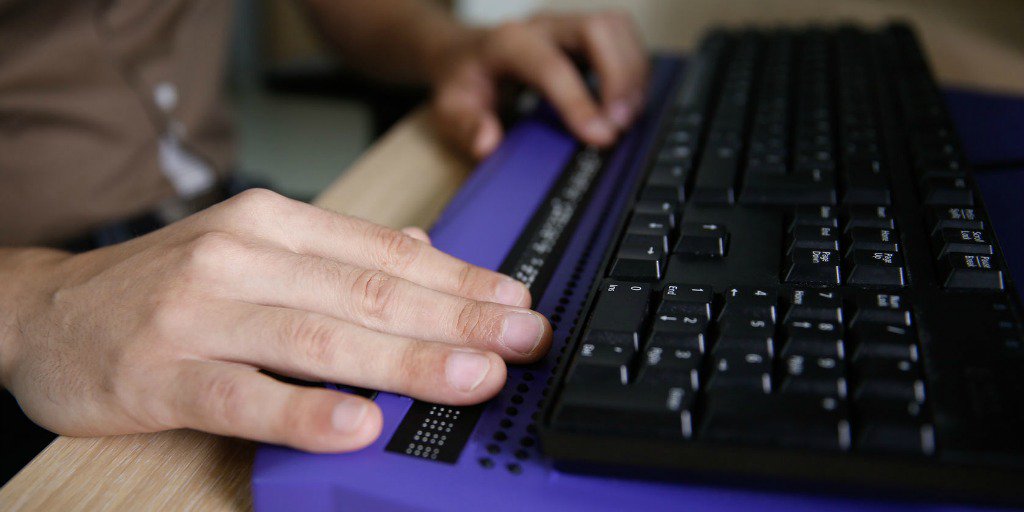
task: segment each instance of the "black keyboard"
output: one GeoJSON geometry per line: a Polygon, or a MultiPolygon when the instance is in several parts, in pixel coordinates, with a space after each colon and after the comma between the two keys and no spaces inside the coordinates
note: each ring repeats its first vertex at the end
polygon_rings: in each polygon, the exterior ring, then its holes
{"type": "Polygon", "coordinates": [[[541,426],[542,449],[562,468],[660,478],[783,479],[855,489],[865,486],[979,500],[1024,502],[1024,355],[1020,304],[944,103],[911,30],[894,24],[872,32],[853,27],[711,33],[690,60],[681,83],[663,107],[660,141],[647,157],[647,170],[633,188],[633,203],[620,221],[618,234],[557,373],[541,426]]]}

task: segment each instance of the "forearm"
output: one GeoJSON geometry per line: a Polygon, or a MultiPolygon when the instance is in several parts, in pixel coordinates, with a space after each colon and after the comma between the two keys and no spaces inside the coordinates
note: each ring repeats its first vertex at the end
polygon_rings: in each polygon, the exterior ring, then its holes
{"type": "Polygon", "coordinates": [[[40,296],[43,278],[52,273],[58,264],[70,255],[62,251],[40,248],[0,248],[0,385],[8,388],[8,380],[15,355],[15,350],[20,331],[19,325],[20,321],[19,314],[25,304],[40,296]]]}
{"type": "Polygon", "coordinates": [[[310,12],[311,18],[332,45],[350,65],[362,72],[379,79],[411,83],[429,83],[438,71],[433,67],[445,59],[439,58],[462,40],[473,37],[474,32],[453,19],[444,9],[432,0],[303,0],[310,12]]]}

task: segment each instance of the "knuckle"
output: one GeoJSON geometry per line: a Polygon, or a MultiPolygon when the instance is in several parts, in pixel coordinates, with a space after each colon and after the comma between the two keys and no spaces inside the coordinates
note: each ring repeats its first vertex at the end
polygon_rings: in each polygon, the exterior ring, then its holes
{"type": "Polygon", "coordinates": [[[199,403],[197,409],[213,416],[217,422],[223,425],[236,425],[245,423],[244,412],[244,384],[233,374],[215,374],[209,377],[205,382],[196,398],[199,403]]]}
{"type": "Polygon", "coordinates": [[[489,314],[488,308],[478,301],[468,301],[461,308],[456,318],[456,322],[453,328],[456,339],[465,344],[478,340],[485,340],[496,339],[500,333],[500,319],[495,315],[489,314]]]}
{"type": "Polygon", "coordinates": [[[478,279],[474,267],[468,264],[463,264],[458,272],[456,285],[456,289],[462,296],[469,296],[474,291],[477,286],[478,279]]]}
{"type": "Polygon", "coordinates": [[[302,348],[306,360],[316,367],[321,368],[329,367],[335,363],[338,352],[338,333],[334,327],[323,321],[311,316],[306,316],[287,327],[289,338],[295,340],[302,348]]]}
{"type": "Polygon", "coordinates": [[[420,242],[402,232],[380,227],[377,236],[382,248],[382,252],[380,256],[380,269],[392,273],[400,273],[409,268],[419,255],[422,250],[420,242]]]}
{"type": "Polygon", "coordinates": [[[257,207],[263,207],[269,205],[273,205],[284,198],[276,193],[267,189],[259,188],[252,188],[244,191],[238,194],[233,198],[233,202],[239,206],[252,208],[257,207]]]}
{"type": "Polygon", "coordinates": [[[270,190],[258,188],[253,188],[244,191],[227,201],[227,222],[232,225],[245,226],[258,225],[258,221],[269,218],[282,210],[288,199],[270,190]]]}
{"type": "Polygon", "coordinates": [[[357,275],[353,285],[353,292],[355,296],[360,298],[362,313],[374,319],[386,322],[392,310],[397,281],[389,275],[383,272],[374,270],[363,270],[357,275]]]}
{"type": "Polygon", "coordinates": [[[397,389],[408,390],[416,386],[425,384],[422,380],[426,377],[423,373],[431,373],[424,371],[424,366],[422,363],[422,350],[418,343],[411,343],[399,349],[394,356],[391,381],[396,385],[397,389]]]}
{"type": "Polygon", "coordinates": [[[216,231],[204,232],[185,246],[182,258],[182,270],[185,278],[196,278],[200,279],[219,272],[227,260],[236,256],[244,249],[244,245],[228,233],[216,231]]]}
{"type": "Polygon", "coordinates": [[[180,340],[179,333],[183,331],[183,326],[193,325],[193,307],[189,301],[173,293],[167,293],[153,298],[153,303],[148,320],[150,331],[159,343],[176,342],[180,340]]]}

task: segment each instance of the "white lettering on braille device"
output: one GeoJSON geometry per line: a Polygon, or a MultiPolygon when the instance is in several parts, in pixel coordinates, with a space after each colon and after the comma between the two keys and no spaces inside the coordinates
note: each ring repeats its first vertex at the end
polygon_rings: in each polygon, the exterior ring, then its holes
{"type": "Polygon", "coordinates": [[[675,296],[677,295],[678,287],[673,285],[668,285],[670,286],[667,286],[666,294],[669,295],[675,296]]]}
{"type": "Polygon", "coordinates": [[[594,344],[585,343],[581,350],[581,357],[592,357],[593,353],[596,348],[594,344]]]}

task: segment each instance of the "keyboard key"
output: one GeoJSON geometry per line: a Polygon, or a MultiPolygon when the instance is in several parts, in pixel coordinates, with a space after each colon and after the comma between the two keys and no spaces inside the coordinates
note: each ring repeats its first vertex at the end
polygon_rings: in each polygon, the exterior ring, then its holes
{"type": "Polygon", "coordinates": [[[844,204],[883,204],[887,205],[891,203],[891,193],[887,174],[883,172],[880,160],[848,160],[843,179],[844,192],[843,199],[844,204]]]}
{"type": "Polygon", "coordinates": [[[825,226],[834,228],[838,228],[838,216],[837,218],[835,207],[826,205],[827,206],[805,206],[797,207],[794,214],[791,230],[797,226],[825,226]]]}
{"type": "Polygon", "coordinates": [[[901,287],[906,285],[906,277],[903,258],[900,253],[870,250],[854,250],[849,259],[849,270],[846,275],[848,284],[883,286],[894,286],[901,287]]]}
{"type": "Polygon", "coordinates": [[[621,246],[626,246],[647,248],[653,246],[656,250],[660,250],[666,254],[669,250],[668,236],[664,235],[651,235],[627,233],[623,239],[621,246]]]}
{"type": "Polygon", "coordinates": [[[700,388],[700,369],[704,355],[697,351],[652,344],[645,351],[638,374],[637,385],[649,385],[682,387],[693,393],[700,388]]]}
{"type": "Polygon", "coordinates": [[[746,350],[726,349],[720,350],[716,348],[712,361],[711,373],[708,382],[708,391],[734,391],[771,393],[773,388],[771,376],[772,370],[772,359],[767,350],[746,350]]]}
{"type": "Polygon", "coordinates": [[[899,234],[895,229],[881,228],[870,228],[860,227],[849,230],[846,237],[846,244],[850,249],[850,253],[857,249],[865,250],[889,252],[900,252],[899,238],[899,234]]]}
{"type": "Polygon", "coordinates": [[[790,236],[789,252],[796,248],[813,249],[839,251],[839,242],[835,228],[828,226],[794,226],[790,236]]]}
{"type": "Polygon", "coordinates": [[[991,236],[984,230],[968,229],[944,228],[935,233],[933,240],[937,253],[940,258],[952,253],[984,255],[992,255],[994,251],[991,236]]]}
{"type": "Polygon", "coordinates": [[[576,384],[615,382],[625,385],[629,382],[629,370],[635,351],[633,345],[627,343],[613,344],[599,344],[583,342],[577,352],[577,356],[569,373],[568,382],[576,384]]]}
{"type": "Polygon", "coordinates": [[[777,313],[777,290],[773,288],[734,287],[725,292],[725,304],[719,316],[719,321],[734,318],[744,321],[751,319],[764,320],[772,324],[776,323],[777,313]]]}
{"type": "Polygon", "coordinates": [[[894,229],[896,224],[891,216],[887,206],[855,206],[847,208],[845,217],[846,221],[844,230],[849,231],[859,228],[894,229]]]}
{"type": "Polygon", "coordinates": [[[792,290],[788,296],[790,307],[785,316],[786,322],[803,320],[808,321],[814,321],[818,320],[839,323],[843,323],[842,299],[838,291],[831,289],[804,289],[798,288],[792,290]]]}
{"type": "Polygon", "coordinates": [[[703,312],[699,311],[691,313],[692,308],[685,303],[665,302],[658,308],[653,320],[652,331],[660,332],[703,333],[707,328],[708,322],[703,312]]]}
{"type": "Polygon", "coordinates": [[[702,317],[705,321],[711,321],[711,310],[713,299],[713,289],[709,286],[695,286],[672,283],[668,283],[664,286],[661,298],[661,305],[672,304],[672,312],[680,312],[686,315],[702,317]]]}
{"type": "Polygon", "coordinates": [[[973,207],[967,206],[933,206],[928,208],[928,222],[934,232],[946,228],[983,230],[986,226],[978,213],[973,207]]]}
{"type": "Polygon", "coordinates": [[[928,420],[925,407],[917,402],[862,400],[855,404],[859,427],[856,434],[855,447],[860,450],[872,452],[908,455],[932,455],[935,451],[935,435],[934,428],[928,420]]]}
{"type": "Polygon", "coordinates": [[[808,249],[794,249],[790,255],[785,274],[785,282],[796,284],[827,285],[837,285],[841,283],[841,279],[838,252],[826,250],[808,249]]]}
{"type": "Polygon", "coordinates": [[[668,236],[671,232],[674,223],[673,216],[662,214],[634,214],[628,227],[628,233],[635,234],[662,236],[668,236]]]}
{"type": "Polygon", "coordinates": [[[647,316],[651,289],[648,284],[607,280],[603,283],[595,304],[588,327],[593,331],[605,331],[626,333],[638,344],[641,328],[647,316]]]}
{"type": "Polygon", "coordinates": [[[647,245],[623,245],[615,256],[610,274],[611,278],[631,281],[656,281],[661,279],[664,271],[665,253],[659,243],[647,245]]]}
{"type": "Polygon", "coordinates": [[[973,192],[967,182],[967,179],[962,177],[934,177],[930,178],[925,178],[922,183],[922,193],[925,204],[930,205],[969,205],[973,206],[974,202],[973,197],[973,192]]]}
{"type": "Polygon", "coordinates": [[[940,259],[940,273],[943,286],[950,289],[978,289],[1003,290],[1005,286],[1003,272],[992,256],[951,253],[940,259]]]}
{"type": "Polygon", "coordinates": [[[854,346],[853,361],[858,362],[868,359],[885,359],[908,360],[916,363],[920,358],[915,338],[908,327],[900,325],[866,324],[860,326],[850,334],[854,346]]]}
{"type": "Polygon", "coordinates": [[[635,213],[647,214],[670,215],[674,215],[679,211],[679,200],[667,200],[641,199],[632,207],[635,213]]]}
{"type": "Polygon", "coordinates": [[[839,398],[845,398],[847,394],[844,363],[842,359],[828,356],[818,356],[799,354],[792,354],[782,360],[783,372],[783,377],[780,389],[782,393],[795,394],[812,394],[822,396],[831,396],[839,398]]]}
{"type": "Polygon", "coordinates": [[[655,346],[660,347],[664,350],[680,350],[689,351],[701,354],[705,353],[705,333],[701,332],[654,331],[649,337],[645,347],[650,347],[655,346]]]}
{"type": "Polygon", "coordinates": [[[851,443],[851,435],[847,409],[843,402],[830,397],[826,398],[795,395],[769,395],[729,393],[715,395],[709,398],[698,437],[708,440],[725,443],[737,443],[831,450],[849,450],[851,443]]]}
{"type": "Polygon", "coordinates": [[[715,224],[683,223],[680,229],[680,233],[674,254],[695,259],[716,259],[724,257],[728,248],[729,232],[722,226],[715,224]]]}
{"type": "Polygon", "coordinates": [[[590,386],[566,386],[554,415],[553,423],[559,427],[577,430],[627,432],[635,434],[687,439],[693,436],[693,427],[691,413],[695,397],[693,393],[684,387],[618,386],[605,384],[590,386]]]}
{"type": "Polygon", "coordinates": [[[863,324],[887,324],[899,326],[910,326],[912,321],[910,310],[910,305],[901,294],[870,292],[861,292],[855,297],[856,308],[851,324],[853,328],[858,328],[863,324]]]}

